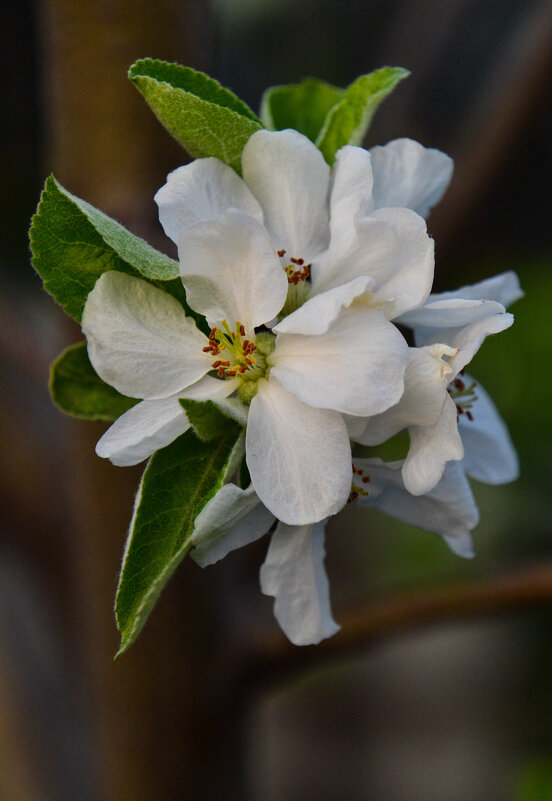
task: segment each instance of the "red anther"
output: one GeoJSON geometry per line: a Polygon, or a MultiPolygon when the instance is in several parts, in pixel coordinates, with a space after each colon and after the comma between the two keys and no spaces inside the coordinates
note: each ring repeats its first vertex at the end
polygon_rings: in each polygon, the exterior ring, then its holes
{"type": "Polygon", "coordinates": [[[369,483],[371,480],[370,476],[365,476],[362,478],[362,482],[365,483],[369,483]]]}
{"type": "Polygon", "coordinates": [[[349,497],[348,502],[352,502],[358,498],[358,492],[354,491],[352,492],[351,492],[349,497]]]}
{"type": "Polygon", "coordinates": [[[467,417],[471,422],[474,419],[472,414],[469,410],[465,412],[467,417]]]}
{"type": "Polygon", "coordinates": [[[244,326],[240,324],[240,335],[243,336],[245,335],[245,330],[244,326]]]}
{"type": "Polygon", "coordinates": [[[214,339],[217,329],[218,328],[214,327],[210,329],[209,339],[214,339]]]}
{"type": "Polygon", "coordinates": [[[304,263],[304,259],[300,258],[299,258],[296,263],[299,265],[303,265],[304,263]]]}
{"type": "Polygon", "coordinates": [[[216,360],[212,365],[213,368],[217,368],[222,365],[223,366],[227,367],[231,366],[229,361],[221,360],[216,360]]]}
{"type": "Polygon", "coordinates": [[[244,365],[239,368],[239,372],[242,374],[246,372],[248,370],[248,366],[246,365],[244,365]]]}
{"type": "Polygon", "coordinates": [[[249,359],[246,356],[245,361],[248,366],[254,365],[256,363],[253,360],[249,359]]]}
{"type": "Polygon", "coordinates": [[[299,260],[293,257],[291,257],[290,260],[290,262],[294,264],[298,264],[300,263],[299,260]]]}
{"type": "Polygon", "coordinates": [[[218,369],[217,374],[220,378],[224,377],[225,368],[222,366],[221,365],[218,369]]]}
{"type": "Polygon", "coordinates": [[[455,387],[461,391],[464,390],[465,386],[465,384],[462,380],[457,378],[454,382],[455,387]]]}
{"type": "Polygon", "coordinates": [[[458,414],[464,414],[464,409],[460,406],[457,404],[456,403],[456,407],[458,414]]]}
{"type": "Polygon", "coordinates": [[[277,251],[279,257],[282,258],[285,254],[286,253],[285,249],[282,249],[277,251]]]}

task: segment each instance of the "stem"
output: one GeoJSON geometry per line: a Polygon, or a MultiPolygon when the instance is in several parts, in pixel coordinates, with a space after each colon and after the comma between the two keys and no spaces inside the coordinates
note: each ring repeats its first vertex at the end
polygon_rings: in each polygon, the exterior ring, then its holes
{"type": "Polygon", "coordinates": [[[476,616],[517,612],[542,605],[552,604],[552,561],[474,581],[470,584],[460,583],[436,589],[404,593],[370,602],[341,616],[342,630],[334,637],[313,648],[301,648],[290,645],[282,635],[268,637],[258,642],[248,662],[248,667],[242,678],[247,687],[260,686],[285,679],[298,672],[320,665],[324,660],[342,658],[364,649],[382,638],[437,623],[453,622],[476,616]]]}

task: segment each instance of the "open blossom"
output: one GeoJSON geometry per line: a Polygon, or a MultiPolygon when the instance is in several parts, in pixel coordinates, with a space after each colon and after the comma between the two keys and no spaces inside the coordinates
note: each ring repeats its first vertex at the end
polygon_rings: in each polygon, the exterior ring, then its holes
{"type": "Polygon", "coordinates": [[[400,321],[414,329],[415,338],[420,347],[411,348],[409,362],[405,375],[405,391],[398,404],[363,424],[356,418],[349,423],[349,431],[354,440],[366,445],[380,444],[404,428],[409,428],[410,448],[402,469],[405,485],[412,494],[419,495],[431,490],[440,479],[447,461],[464,459],[475,477],[495,483],[512,480],[517,476],[517,460],[506,429],[488,396],[474,380],[462,373],[488,335],[500,332],[512,325],[513,318],[497,298],[510,302],[520,296],[519,283],[514,273],[507,273],[476,285],[441,295],[433,295],[424,306],[403,316],[400,321]]]}
{"type": "Polygon", "coordinates": [[[277,518],[289,525],[314,523],[341,509],[350,491],[350,447],[343,415],[366,417],[382,413],[401,399],[409,350],[400,332],[388,321],[422,305],[429,295],[433,274],[433,246],[421,217],[409,207],[381,208],[382,203],[404,201],[423,212],[438,199],[450,177],[450,159],[405,139],[374,151],[374,171],[369,152],[349,146],[340,150],[332,176],[320,152],[308,139],[295,131],[259,132],[251,137],[243,152],[243,180],[216,158],[200,159],[174,172],[157,195],[162,225],[178,246],[181,272],[189,306],[206,317],[212,333],[207,340],[174,299],[138,279],[111,272],[103,275],[90,295],[82,317],[90,358],[99,376],[126,395],[144,399],[114,423],[98,444],[97,452],[119,464],[134,464],[170,442],[189,426],[178,398],[211,399],[219,402],[236,395],[247,407],[246,457],[255,491],[277,518]],[[398,166],[406,161],[412,167],[401,197],[392,191],[398,166]]]}
{"type": "Polygon", "coordinates": [[[314,522],[338,511],[346,502],[350,488],[350,444],[342,413],[365,414],[368,409],[385,409],[401,396],[408,349],[401,335],[377,308],[371,306],[366,291],[369,281],[362,278],[312,299],[286,319],[286,332],[256,333],[255,328],[275,316],[285,300],[288,281],[259,224],[229,212],[217,221],[196,226],[190,233],[194,264],[204,258],[209,266],[219,253],[210,251],[212,235],[225,254],[227,272],[189,296],[191,305],[206,315],[212,329],[209,338],[199,331],[175,299],[142,280],[113,271],[103,274],[90,294],[82,317],[91,362],[101,377],[125,395],[145,399],[116,421],[97,445],[100,455],[114,456],[118,463],[133,464],[171,441],[188,426],[178,397],[220,400],[234,392],[250,403],[246,436],[246,458],[255,491],[276,517],[292,525],[314,522]]]}
{"type": "Polygon", "coordinates": [[[177,245],[187,291],[193,293],[195,284],[204,277],[187,258],[189,229],[199,223],[217,219],[231,207],[261,223],[278,256],[289,281],[287,301],[279,316],[284,316],[299,307],[308,298],[366,275],[372,279],[371,290],[389,320],[423,304],[431,290],[434,264],[433,241],[428,237],[424,220],[416,211],[425,212],[440,197],[449,181],[452,168],[450,159],[439,151],[429,150],[410,140],[398,140],[371,153],[359,147],[347,146],[338,151],[334,168],[331,172],[321,153],[309,139],[293,130],[275,132],[258,131],[248,140],[242,155],[242,179],[231,168],[214,158],[199,159],[174,171],[156,195],[160,219],[166,233],[177,245]],[[396,178],[401,167],[403,174],[401,182],[396,178]]]}

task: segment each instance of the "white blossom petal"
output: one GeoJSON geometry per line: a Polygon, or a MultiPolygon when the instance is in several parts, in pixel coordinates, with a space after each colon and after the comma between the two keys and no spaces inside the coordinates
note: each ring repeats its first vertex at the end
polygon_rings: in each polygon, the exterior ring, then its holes
{"type": "Polygon", "coordinates": [[[287,278],[264,228],[253,218],[234,210],[230,210],[215,220],[198,224],[184,231],[179,243],[179,255],[182,279],[187,291],[188,304],[195,310],[205,315],[210,325],[218,327],[225,318],[232,327],[237,320],[243,324],[247,332],[252,332],[254,327],[271,320],[277,315],[286,300],[288,288],[287,278]]]}
{"type": "Polygon", "coordinates": [[[442,408],[440,416],[435,424],[427,427],[413,426],[409,428],[410,446],[408,454],[403,466],[402,472],[404,483],[409,492],[415,495],[421,495],[433,489],[440,480],[447,462],[451,460],[461,460],[464,455],[464,449],[458,430],[456,405],[447,392],[442,408]]]}
{"type": "Polygon", "coordinates": [[[259,131],[250,137],[242,153],[242,170],[244,179],[263,208],[265,225],[277,249],[286,249],[288,257],[302,258],[308,263],[320,252],[327,247],[329,235],[328,195],[330,169],[319,150],[308,138],[293,129],[275,132],[259,131]]]}
{"type": "Polygon", "coordinates": [[[444,345],[436,345],[425,348],[409,348],[409,361],[405,374],[405,386],[403,395],[398,403],[383,413],[374,416],[365,422],[363,430],[356,430],[352,435],[349,427],[349,433],[353,439],[363,445],[372,446],[380,444],[409,426],[431,426],[436,422],[441,412],[451,371],[450,365],[442,356],[451,356],[456,351],[444,345]]]}
{"type": "Polygon", "coordinates": [[[201,158],[194,161],[171,172],[167,178],[167,182],[156,194],[154,199],[159,207],[159,218],[166,234],[178,245],[183,231],[194,224],[215,219],[230,208],[235,208],[253,217],[262,223],[263,217],[261,207],[245,183],[232,168],[215,158],[201,158]]]}
{"type": "MultiPolygon", "coordinates": [[[[275,349],[271,357],[271,373],[289,392],[293,392],[304,403],[319,408],[331,409],[358,416],[367,416],[380,413],[399,401],[404,389],[404,374],[408,359],[408,346],[397,328],[385,318],[382,312],[365,306],[360,298],[348,308],[343,308],[324,335],[278,334],[275,349]]],[[[312,300],[323,300],[330,291],[312,300]]]]}
{"type": "Polygon", "coordinates": [[[296,645],[307,645],[316,644],[336,633],[340,628],[333,619],[330,605],[328,581],[324,566],[325,549],[324,542],[325,521],[314,525],[304,526],[290,526],[280,523],[272,536],[268,552],[260,573],[261,590],[264,594],[275,597],[274,614],[280,626],[290,641],[296,645]]]}
{"type": "Polygon", "coordinates": [[[117,419],[100,439],[95,447],[97,455],[104,458],[109,458],[112,463],[118,466],[128,466],[137,464],[152,455],[155,451],[168,445],[190,427],[187,417],[176,396],[159,400],[144,400],[133,407],[117,419]]]}
{"type": "MultiPolygon", "coordinates": [[[[464,445],[465,455],[463,465],[468,474],[479,481],[491,484],[503,484],[515,480],[519,474],[518,458],[505,424],[491,399],[479,382],[475,389],[476,398],[470,411],[473,419],[469,419],[465,413],[459,417],[459,431],[464,445]]],[[[471,384],[473,380],[470,376],[464,375],[465,384],[471,384]]]]}
{"type": "Polygon", "coordinates": [[[507,307],[525,295],[521,289],[518,276],[514,271],[507,271],[471,285],[467,285],[455,290],[430,295],[429,302],[441,300],[458,299],[465,299],[495,301],[507,307]]]}
{"type": "Polygon", "coordinates": [[[439,202],[450,182],[453,170],[453,160],[439,150],[425,148],[414,140],[402,138],[390,142],[386,145],[373,147],[370,151],[374,178],[373,196],[376,208],[391,207],[405,207],[413,210],[423,217],[427,216],[431,208],[439,202]]]}
{"type": "Polygon", "coordinates": [[[313,292],[322,292],[361,276],[371,276],[375,282],[373,291],[383,299],[390,301],[389,317],[394,318],[423,303],[430,292],[434,269],[434,242],[427,234],[425,221],[418,215],[406,208],[386,208],[371,212],[369,216],[358,217],[350,230],[338,238],[332,237],[329,250],[313,263],[311,271],[313,292]]]}
{"type": "Polygon", "coordinates": [[[119,466],[128,466],[137,464],[152,455],[155,451],[168,445],[190,427],[186,414],[178,399],[182,397],[198,400],[215,399],[224,399],[236,389],[236,382],[218,380],[206,375],[200,380],[175,396],[159,400],[146,400],[136,405],[116,420],[100,439],[96,446],[96,452],[100,457],[109,458],[112,463],[119,466]]]}
{"type": "Polygon", "coordinates": [[[216,563],[230,552],[255,541],[266,533],[274,521],[274,516],[262,505],[251,484],[247,489],[242,489],[233,484],[225,484],[204,507],[196,519],[192,539],[193,549],[190,555],[202,567],[216,563]]]}
{"type": "Polygon", "coordinates": [[[331,177],[330,206],[330,228],[332,237],[336,234],[335,227],[349,226],[358,214],[364,215],[373,210],[374,206],[372,198],[373,178],[370,153],[362,147],[348,146],[340,149],[337,153],[331,177]]]}
{"type": "Polygon", "coordinates": [[[446,339],[442,339],[438,334],[431,337],[432,341],[442,341],[454,348],[458,349],[457,355],[451,358],[450,363],[453,370],[452,377],[461,371],[469,363],[480,347],[487,336],[501,332],[509,328],[513,323],[513,315],[509,313],[503,313],[486,318],[459,329],[448,329],[446,339]]]}
{"type": "Polygon", "coordinates": [[[497,314],[504,313],[505,309],[503,305],[495,301],[456,298],[433,300],[429,299],[422,307],[403,314],[396,322],[413,328],[415,332],[416,344],[422,345],[435,335],[435,330],[462,327],[497,314]]]}
{"type": "Polygon", "coordinates": [[[349,495],[351,479],[351,453],[346,427],[342,417],[337,411],[310,408],[280,386],[277,380],[259,380],[258,391],[251,403],[246,434],[246,456],[252,482],[263,503],[280,520],[291,525],[300,525],[316,522],[340,510],[345,504],[349,495]]]}
{"type": "Polygon", "coordinates": [[[479,521],[479,513],[469,483],[459,462],[451,462],[447,464],[441,479],[435,487],[424,495],[416,496],[411,495],[404,486],[401,474],[402,462],[384,463],[379,459],[355,460],[355,465],[363,469],[365,474],[371,478],[368,497],[359,496],[357,503],[362,506],[378,508],[390,516],[428,531],[441,535],[456,554],[466,558],[472,558],[474,554],[472,541],[470,533],[479,521]]]}
{"type": "Polygon", "coordinates": [[[103,380],[127,396],[149,399],[167,398],[199,380],[210,368],[210,359],[202,350],[208,339],[197,328],[192,318],[186,317],[183,307],[175,298],[145,281],[116,271],[108,271],[100,276],[87,300],[82,317],[82,328],[88,342],[88,354],[93,367],[103,380]]]}

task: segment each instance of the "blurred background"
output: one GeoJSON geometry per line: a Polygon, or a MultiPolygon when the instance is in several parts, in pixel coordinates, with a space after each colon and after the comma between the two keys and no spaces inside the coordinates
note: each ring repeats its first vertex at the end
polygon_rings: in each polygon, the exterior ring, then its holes
{"type": "Polygon", "coordinates": [[[274,641],[282,664],[286,659],[268,599],[260,595],[257,576],[267,543],[262,541],[203,572],[191,562],[180,567],[137,643],[117,664],[112,661],[119,643],[111,610],[121,554],[140,470],[116,468],[94,456],[94,444],[105,426],[66,419],[52,406],[47,392],[48,364],[81,334],[44,292],[29,263],[27,229],[47,173],[166,252],[171,252],[157,221],[153,196],[169,171],[187,160],[125,77],[129,64],[144,55],[176,61],[209,72],[257,109],[264,88],[312,75],[344,87],[358,75],[387,64],[409,68],[412,74],[379,109],[366,142],[368,146],[406,135],[453,155],[457,167],[450,191],[428,222],[436,243],[436,290],[451,289],[513,268],[527,294],[514,308],[515,327],[487,341],[469,370],[483,381],[507,421],[521,458],[521,479],[505,487],[473,486],[482,512],[475,534],[477,558],[468,563],[451,554],[438,538],[373,513],[349,510],[329,532],[327,564],[336,620],[345,622],[348,610],[400,591],[423,593],[455,581],[476,581],[552,561],[550,501],[550,370],[552,123],[552,2],[539,0],[214,0],[211,4],[197,0],[88,0],[6,0],[0,9],[3,92],[0,161],[3,179],[0,224],[0,351],[2,362],[0,465],[0,801],[174,801],[178,799],[246,801],[542,801],[552,800],[552,618],[549,604],[513,613],[448,621],[381,639],[356,653],[324,659],[312,647],[296,671],[260,671],[250,649],[274,641]]]}

